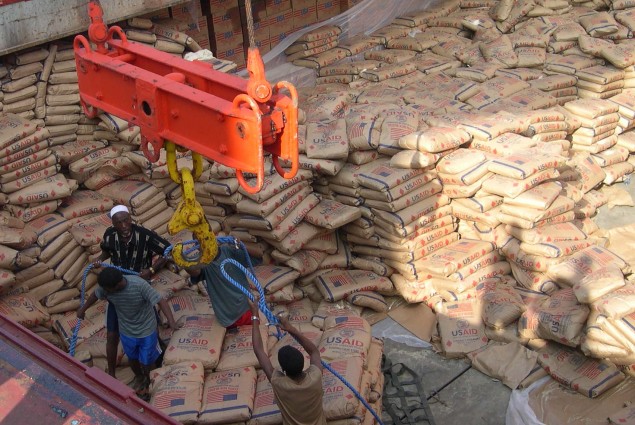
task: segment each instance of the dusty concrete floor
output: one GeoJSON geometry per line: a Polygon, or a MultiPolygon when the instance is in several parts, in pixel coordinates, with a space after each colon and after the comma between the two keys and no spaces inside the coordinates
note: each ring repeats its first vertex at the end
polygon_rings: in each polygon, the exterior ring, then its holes
{"type": "MultiPolygon", "coordinates": [[[[391,359],[393,363],[403,363],[416,372],[421,379],[424,391],[428,396],[438,391],[438,393],[428,401],[434,422],[438,425],[496,425],[505,423],[505,414],[511,391],[504,385],[471,368],[443,389],[438,390],[452,380],[469,366],[469,362],[463,359],[445,359],[430,349],[413,347],[387,339],[385,339],[385,352],[387,357],[391,359]]],[[[382,419],[386,425],[393,423],[388,415],[384,413],[382,419]]]]}
{"type": "MultiPolygon", "coordinates": [[[[508,387],[473,369],[469,369],[440,391],[428,401],[434,421],[437,425],[503,425],[511,391],[508,387]]],[[[445,385],[462,372],[470,364],[464,359],[448,360],[437,354],[430,348],[414,347],[403,342],[397,342],[392,339],[402,341],[410,336],[414,338],[408,331],[393,322],[385,342],[385,355],[394,363],[403,363],[419,375],[426,397],[445,385]]],[[[610,209],[606,206],[602,206],[594,218],[599,227],[607,229],[626,225],[635,222],[635,208],[620,206],[610,209]]],[[[635,200],[635,184],[616,183],[616,186],[627,190],[635,200]]],[[[393,423],[388,415],[384,413],[382,419],[386,425],[393,423]]],[[[393,321],[389,318],[379,323],[385,327],[387,321],[393,321]]],[[[422,425],[429,422],[422,421],[422,425]]]]}

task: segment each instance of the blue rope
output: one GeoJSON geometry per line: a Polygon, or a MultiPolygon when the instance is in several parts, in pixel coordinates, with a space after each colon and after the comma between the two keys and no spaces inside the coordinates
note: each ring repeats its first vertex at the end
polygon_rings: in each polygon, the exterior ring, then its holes
{"type": "MultiPolygon", "coordinates": [[[[258,307],[268,320],[269,324],[275,326],[277,331],[276,337],[280,339],[283,335],[279,327],[279,320],[268,307],[266,303],[264,290],[256,277],[251,258],[244,243],[240,242],[232,236],[225,237],[217,237],[218,243],[230,243],[243,250],[249,266],[249,269],[233,259],[226,259],[220,263],[220,271],[227,281],[237,288],[254,303],[255,299],[251,292],[230,276],[225,269],[228,264],[232,264],[244,273],[244,274],[254,285],[258,291],[259,295],[258,307]]],[[[359,392],[339,373],[323,360],[321,360],[322,366],[339,379],[361,402],[364,406],[373,416],[379,425],[383,425],[381,419],[375,411],[359,392]]],[[[71,338],[69,353],[74,356],[81,321],[79,318],[71,338]]],[[[94,266],[91,264],[86,267],[83,275],[81,293],[80,307],[84,305],[85,291],[85,283],[89,272],[94,266]]],[[[138,275],[139,273],[106,263],[100,263],[104,266],[114,268],[126,274],[131,274],[138,275]]],[[[193,247],[183,252],[187,254],[199,248],[195,239],[182,242],[182,245],[186,245],[193,244],[193,247]]],[[[168,258],[175,245],[169,245],[164,252],[164,256],[168,258]]]]}

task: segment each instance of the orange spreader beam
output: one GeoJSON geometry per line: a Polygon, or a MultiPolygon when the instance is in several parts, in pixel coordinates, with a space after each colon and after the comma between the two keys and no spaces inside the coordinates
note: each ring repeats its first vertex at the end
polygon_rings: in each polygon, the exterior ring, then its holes
{"type": "Polygon", "coordinates": [[[74,46],[81,100],[86,116],[94,117],[102,110],[124,119],[141,128],[143,151],[151,161],[156,161],[165,140],[169,140],[182,147],[237,170],[237,177],[244,188],[253,194],[261,189],[264,176],[264,152],[271,153],[278,172],[286,178],[293,178],[298,168],[297,115],[297,92],[290,83],[280,82],[271,87],[264,78],[264,67],[257,49],[249,49],[248,70],[251,78],[247,80],[214,70],[212,66],[203,62],[191,62],[134,42],[129,42],[121,28],[115,26],[107,28],[102,18],[103,14],[99,2],[93,1],[88,4],[91,23],[88,33],[96,48],[92,48],[86,37],[80,35],[75,38],[74,46]],[[257,174],[256,186],[248,186],[243,176],[244,172],[257,174]],[[291,162],[291,169],[282,169],[280,159],[291,162]]]}

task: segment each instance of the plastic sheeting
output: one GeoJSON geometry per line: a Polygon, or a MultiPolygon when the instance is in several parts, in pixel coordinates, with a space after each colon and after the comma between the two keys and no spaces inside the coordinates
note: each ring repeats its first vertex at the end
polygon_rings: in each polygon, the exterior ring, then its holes
{"type": "Polygon", "coordinates": [[[372,336],[384,339],[390,339],[396,342],[405,344],[409,346],[429,349],[433,346],[427,342],[420,339],[406,329],[390,317],[388,317],[373,325],[372,328],[372,336]]]}
{"type": "MultiPolygon", "coordinates": [[[[344,41],[358,34],[369,34],[391,23],[396,17],[419,11],[425,10],[441,2],[441,0],[365,0],[345,12],[334,17],[293,33],[277,45],[269,52],[263,56],[268,81],[273,82],[285,80],[299,87],[314,85],[316,76],[315,70],[296,66],[287,62],[284,50],[301,36],[314,29],[328,25],[338,25],[342,30],[339,39],[344,41]]],[[[246,70],[239,75],[247,76],[246,70]]],[[[353,60],[358,58],[347,58],[353,60]]]]}
{"type": "Polygon", "coordinates": [[[506,413],[506,425],[546,425],[539,420],[532,409],[529,404],[529,395],[533,389],[540,387],[552,377],[547,376],[535,382],[525,389],[517,389],[512,391],[506,413]]]}

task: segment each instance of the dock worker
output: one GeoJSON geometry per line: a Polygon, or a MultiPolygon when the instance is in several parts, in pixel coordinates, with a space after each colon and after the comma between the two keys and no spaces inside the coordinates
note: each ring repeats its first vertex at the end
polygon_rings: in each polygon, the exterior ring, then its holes
{"type": "Polygon", "coordinates": [[[281,370],[274,370],[270,360],[263,347],[257,303],[250,303],[251,317],[253,325],[252,332],[253,349],[263,371],[271,383],[277,404],[281,412],[284,425],[326,425],[326,419],[323,408],[322,364],[318,348],[305,336],[297,329],[291,325],[286,317],[279,317],[279,327],[294,337],[310,357],[310,366],[304,371],[304,355],[296,348],[290,345],[282,346],[278,352],[278,360],[281,370]]]}
{"type": "MultiPolygon", "coordinates": [[[[191,283],[197,283],[204,280],[206,289],[218,322],[228,330],[232,330],[238,327],[251,324],[251,315],[247,296],[238,288],[226,279],[221,270],[221,263],[227,259],[232,259],[243,265],[249,264],[245,252],[238,248],[239,242],[235,244],[219,244],[217,256],[209,263],[185,269],[191,277],[191,283]]],[[[244,273],[232,264],[227,264],[225,270],[232,279],[245,289],[249,289],[249,283],[244,273]]]]}
{"type": "Polygon", "coordinates": [[[158,323],[154,307],[158,305],[168,321],[168,325],[174,331],[178,328],[167,302],[146,280],[134,275],[124,276],[122,272],[114,268],[106,268],[99,274],[98,281],[99,285],[77,312],[78,318],[83,319],[86,311],[99,299],[104,299],[108,301],[110,307],[115,309],[117,313],[120,336],[124,351],[129,360],[131,368],[135,374],[133,385],[138,395],[147,399],[150,380],[149,373],[154,367],[162,351],[160,347],[157,329],[158,323]]]}
{"type": "MultiPolygon", "coordinates": [[[[133,223],[129,209],[124,205],[115,205],[109,213],[113,225],[104,231],[103,239],[100,245],[102,253],[93,264],[93,268],[100,268],[102,262],[110,258],[112,265],[139,273],[139,277],[146,280],[150,280],[152,276],[164,267],[167,261],[163,256],[165,249],[171,244],[153,231],[133,223]]],[[[107,335],[106,354],[109,374],[114,377],[117,361],[117,348],[120,340],[118,319],[116,309],[108,305],[106,319],[107,335]]]]}

